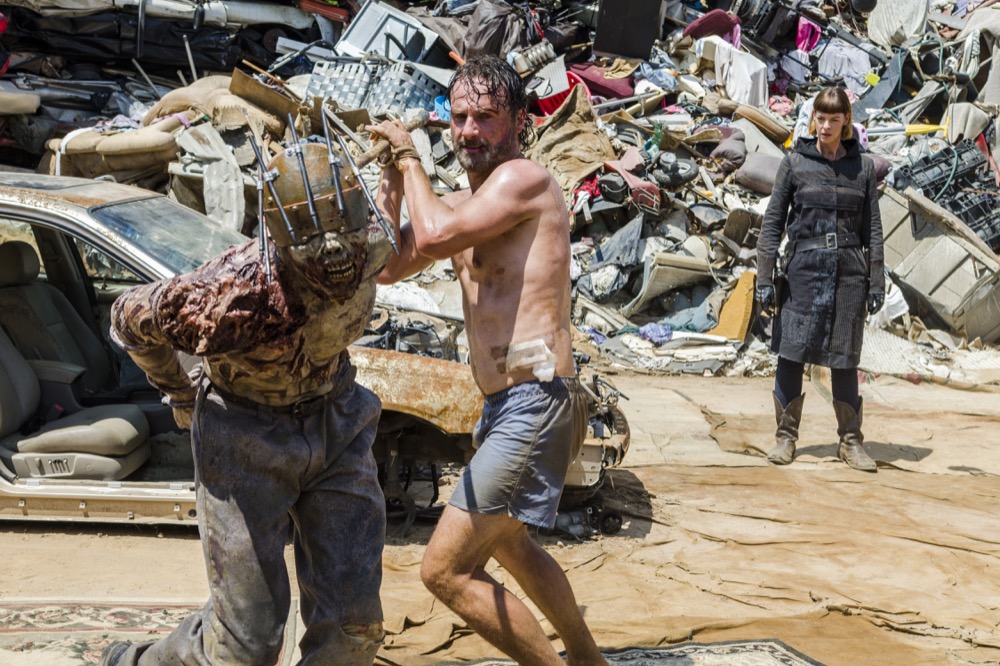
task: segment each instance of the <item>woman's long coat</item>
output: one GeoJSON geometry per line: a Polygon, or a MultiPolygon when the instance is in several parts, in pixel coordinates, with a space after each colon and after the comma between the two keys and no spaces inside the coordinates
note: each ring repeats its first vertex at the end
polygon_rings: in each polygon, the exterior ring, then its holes
{"type": "Polygon", "coordinates": [[[866,314],[866,303],[869,292],[884,294],[885,287],[882,231],[873,162],[861,153],[856,140],[843,140],[846,156],[830,161],[818,152],[815,139],[802,139],[781,163],[758,241],[758,285],[772,285],[778,250],[783,233],[787,232],[789,242],[784,255],[798,241],[827,238],[827,234],[840,234],[840,248],[797,249],[785,260],[787,280],[779,296],[780,309],[773,327],[772,350],[788,360],[837,368],[853,368],[859,365],[866,314]],[[855,243],[843,241],[854,233],[855,243]]]}

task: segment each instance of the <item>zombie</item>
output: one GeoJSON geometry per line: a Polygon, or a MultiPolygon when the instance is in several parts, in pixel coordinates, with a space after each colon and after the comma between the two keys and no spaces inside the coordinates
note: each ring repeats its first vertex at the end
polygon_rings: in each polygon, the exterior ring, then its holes
{"type": "Polygon", "coordinates": [[[386,509],[371,449],[382,405],[376,395],[356,383],[347,348],[369,323],[375,297],[375,279],[392,253],[388,238],[372,220],[369,205],[350,169],[332,169],[323,144],[303,144],[305,169],[286,151],[273,164],[275,193],[265,217],[266,252],[259,239],[234,247],[190,273],[129,290],[114,303],[112,335],[168,399],[179,427],[190,427],[195,464],[198,520],[211,594],[207,604],[162,641],[112,644],[103,652],[102,665],[274,665],[283,649],[283,634],[290,607],[290,581],[284,558],[285,539],[292,533],[301,615],[305,625],[300,664],[370,665],[384,637],[379,593],[386,509]],[[188,373],[184,362],[193,356],[201,361],[188,373]],[[303,205],[305,189],[313,196],[316,206],[303,205]]]}

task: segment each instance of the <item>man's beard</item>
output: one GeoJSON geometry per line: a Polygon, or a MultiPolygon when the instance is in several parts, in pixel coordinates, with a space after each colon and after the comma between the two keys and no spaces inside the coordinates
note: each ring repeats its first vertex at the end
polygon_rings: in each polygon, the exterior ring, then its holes
{"type": "Polygon", "coordinates": [[[518,139],[517,135],[512,132],[497,144],[489,144],[479,141],[474,141],[471,147],[482,148],[483,150],[472,155],[463,149],[470,143],[465,140],[460,140],[456,154],[459,164],[469,173],[488,173],[504,162],[510,159],[519,152],[518,139]]]}

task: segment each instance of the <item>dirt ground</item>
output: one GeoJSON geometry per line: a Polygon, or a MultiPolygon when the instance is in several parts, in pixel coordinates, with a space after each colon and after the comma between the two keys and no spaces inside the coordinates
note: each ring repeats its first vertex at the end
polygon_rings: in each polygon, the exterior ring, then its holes
{"type": "MultiPolygon", "coordinates": [[[[632,427],[632,446],[621,468],[610,471],[603,495],[605,504],[621,510],[626,519],[622,532],[582,542],[539,536],[566,571],[599,645],[606,647],[776,637],[828,666],[892,665],[1000,664],[1000,390],[971,392],[883,377],[862,384],[869,452],[881,463],[877,475],[853,471],[835,460],[836,423],[822,384],[807,384],[800,457],[789,468],[774,468],[752,450],[768,448],[774,431],[769,379],[672,377],[619,373],[610,377],[630,399],[621,403],[632,427]]],[[[199,542],[193,528],[0,524],[0,541],[6,563],[0,586],[4,598],[115,600],[201,601],[208,595],[199,542]]],[[[417,571],[432,525],[419,523],[404,537],[392,523],[385,555],[383,596],[389,635],[379,663],[413,666],[497,655],[422,589],[417,571]]],[[[518,593],[516,584],[494,567],[493,572],[518,593]]]]}

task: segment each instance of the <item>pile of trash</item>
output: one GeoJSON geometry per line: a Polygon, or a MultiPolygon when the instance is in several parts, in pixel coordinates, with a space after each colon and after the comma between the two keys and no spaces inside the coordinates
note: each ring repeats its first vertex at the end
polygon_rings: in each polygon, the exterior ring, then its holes
{"type": "MultiPolygon", "coordinates": [[[[0,9],[0,162],[59,175],[111,179],[164,192],[222,224],[252,235],[258,231],[257,170],[251,143],[280,150],[294,126],[308,142],[328,120],[351,151],[361,156],[371,145],[359,126],[383,118],[425,114],[428,121],[414,132],[425,170],[442,193],[466,186],[465,176],[451,149],[445,89],[455,65],[483,52],[505,57],[527,82],[536,132],[528,156],[547,166],[561,187],[572,219],[574,323],[604,356],[624,365],[660,372],[743,375],[771,373],[775,359],[767,351],[770,323],[753,304],[757,237],[780,160],[807,131],[812,99],[825,85],[842,85],[851,97],[856,134],[878,167],[889,291],[885,307],[868,322],[873,337],[885,333],[935,358],[908,371],[870,358],[862,363],[901,375],[941,376],[940,367],[979,351],[990,354],[962,384],[997,382],[992,346],[1000,342],[1000,147],[995,126],[1000,104],[1000,69],[990,65],[1000,34],[1000,15],[989,0],[669,0],[564,1],[442,0],[435,2],[251,2],[223,0],[86,4],[70,0],[5,0],[0,9]]],[[[448,265],[437,265],[404,286],[380,290],[380,298],[430,315],[461,316],[456,286],[448,265]]],[[[370,164],[361,175],[373,187],[379,170],[370,164]]]]}

